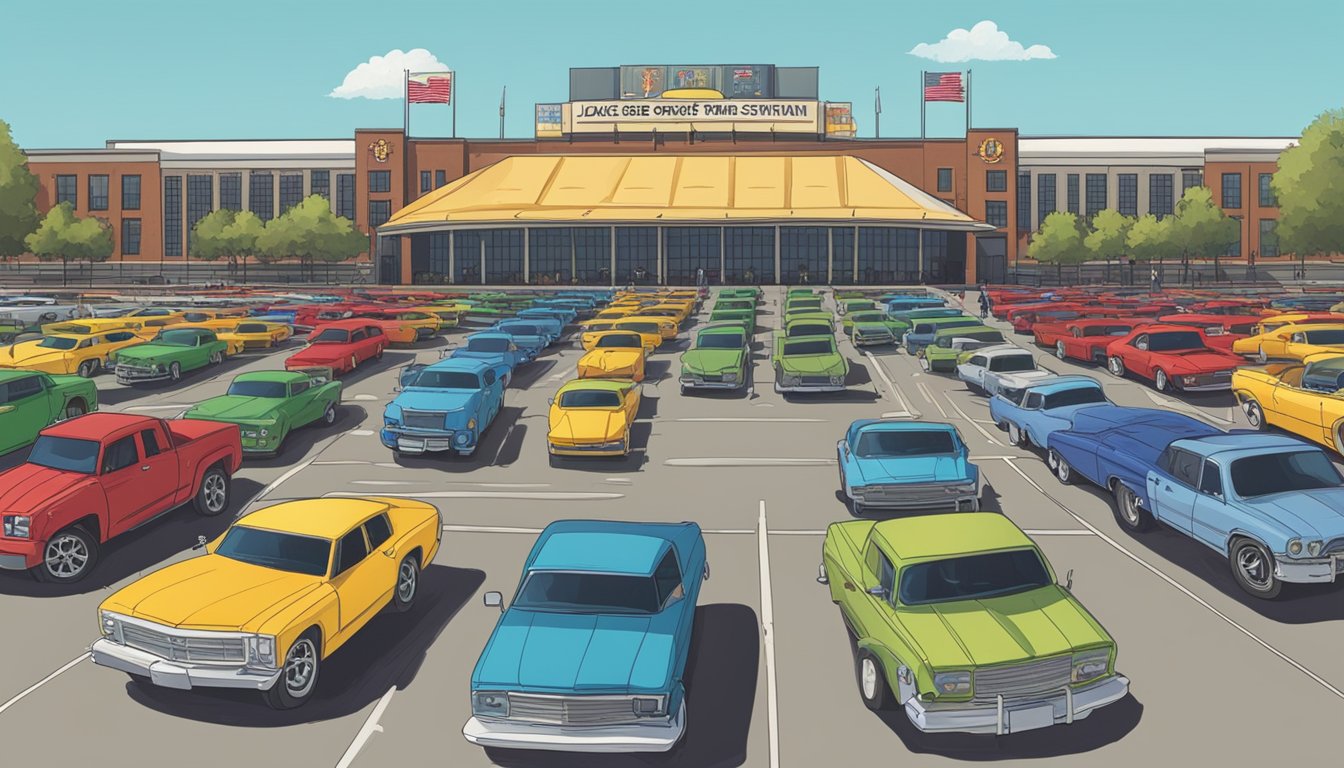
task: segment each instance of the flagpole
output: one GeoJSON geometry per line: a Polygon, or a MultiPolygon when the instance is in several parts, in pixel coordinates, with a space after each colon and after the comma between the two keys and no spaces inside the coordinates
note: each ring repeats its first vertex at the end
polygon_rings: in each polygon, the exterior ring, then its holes
{"type": "Polygon", "coordinates": [[[966,76],[966,130],[968,133],[971,129],[971,95],[972,91],[971,86],[971,77],[972,71],[968,68],[966,76]]]}
{"type": "Polygon", "coordinates": [[[920,136],[921,140],[924,140],[926,135],[926,102],[924,88],[926,73],[921,70],[919,82],[921,111],[920,112],[921,127],[920,136]]]}
{"type": "Polygon", "coordinates": [[[880,138],[880,116],[881,112],[880,91],[880,87],[875,87],[875,131],[874,138],[880,138]]]}
{"type": "Polygon", "coordinates": [[[504,140],[505,128],[505,105],[507,90],[507,86],[505,85],[502,90],[501,99],[499,110],[500,123],[499,138],[504,140]]]}
{"type": "Polygon", "coordinates": [[[404,138],[409,138],[409,117],[410,113],[409,90],[409,79],[410,71],[408,69],[404,71],[404,86],[403,90],[404,102],[404,115],[403,134],[404,138]]]}

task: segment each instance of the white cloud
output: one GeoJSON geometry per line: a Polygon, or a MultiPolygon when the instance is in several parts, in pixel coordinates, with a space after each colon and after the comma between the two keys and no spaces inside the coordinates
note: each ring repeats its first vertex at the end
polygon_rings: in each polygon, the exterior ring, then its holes
{"type": "Polygon", "coordinates": [[[418,48],[408,51],[394,49],[381,56],[374,56],[347,73],[341,85],[330,91],[329,97],[348,99],[360,98],[373,99],[388,99],[401,98],[404,93],[404,72],[408,70],[415,72],[445,71],[450,69],[426,49],[418,48]]]}
{"type": "Polygon", "coordinates": [[[990,61],[1022,61],[1034,59],[1053,59],[1057,57],[1048,46],[1037,44],[1026,47],[1021,43],[1010,39],[1008,34],[999,29],[995,21],[985,20],[976,24],[969,30],[961,28],[954,29],[941,40],[935,43],[920,43],[907,53],[912,55],[940,62],[963,62],[975,60],[990,61]]]}

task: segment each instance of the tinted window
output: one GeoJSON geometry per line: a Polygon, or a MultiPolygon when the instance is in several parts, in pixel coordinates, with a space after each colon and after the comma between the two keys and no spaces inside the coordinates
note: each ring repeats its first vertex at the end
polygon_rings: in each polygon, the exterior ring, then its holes
{"type": "Polygon", "coordinates": [[[135,464],[138,458],[134,436],[128,436],[111,443],[105,450],[102,465],[102,473],[106,474],[120,470],[135,464]]]}
{"type": "Polygon", "coordinates": [[[468,340],[467,349],[474,352],[503,352],[508,350],[509,343],[508,339],[502,338],[474,338],[468,340]]]}
{"type": "Polygon", "coordinates": [[[1042,407],[1043,401],[1043,396],[1039,393],[1033,393],[1027,395],[1024,407],[1028,409],[1037,409],[1042,407]]]}
{"type": "Polygon", "coordinates": [[[255,323],[241,323],[235,327],[235,332],[242,334],[264,334],[270,332],[267,325],[255,323]]]}
{"type": "Polygon", "coordinates": [[[133,333],[121,331],[123,332],[119,332],[109,333],[105,338],[107,342],[122,342],[131,340],[135,337],[133,333]]]}
{"type": "Polygon", "coordinates": [[[13,403],[40,393],[42,389],[41,380],[36,376],[31,376],[8,382],[6,394],[4,398],[4,403],[13,403]]]}
{"type": "Polygon", "coordinates": [[[620,397],[616,392],[604,390],[572,390],[561,394],[559,403],[562,408],[613,408],[621,406],[620,397]]]}
{"type": "Polygon", "coordinates": [[[642,337],[636,334],[613,334],[602,337],[595,344],[595,348],[631,348],[642,349],[643,346],[642,337]]]}
{"type": "Polygon", "coordinates": [[[786,343],[783,353],[784,356],[819,355],[832,353],[833,348],[831,339],[816,339],[804,341],[795,341],[786,343]]]}
{"type": "Polygon", "coordinates": [[[952,433],[946,430],[874,430],[861,433],[853,450],[859,458],[913,456],[954,453],[956,446],[952,433]]]}
{"type": "Polygon", "coordinates": [[[1199,477],[1202,466],[1202,461],[1200,457],[1187,451],[1176,449],[1169,449],[1170,455],[1167,462],[1168,466],[1168,472],[1178,481],[1192,488],[1198,487],[1199,477]]]}
{"type": "Polygon", "coordinates": [[[985,367],[987,361],[985,357],[977,355],[978,356],[973,356],[968,360],[969,365],[977,367],[985,367]]]}
{"type": "Polygon", "coordinates": [[[239,525],[230,529],[214,554],[238,561],[273,569],[321,577],[326,574],[331,543],[325,539],[251,528],[239,525]]]}
{"type": "Polygon", "coordinates": [[[333,572],[333,577],[344,572],[364,559],[368,552],[362,529],[355,529],[341,538],[337,545],[337,555],[336,566],[333,572]]]}
{"type": "Polygon", "coordinates": [[[883,591],[885,598],[890,601],[895,594],[895,579],[896,573],[894,568],[887,556],[879,551],[878,554],[878,567],[877,574],[879,579],[879,583],[883,591]]]}
{"type": "Polygon", "coordinates": [[[1237,459],[1231,463],[1230,472],[1233,488],[1239,497],[1248,498],[1285,492],[1337,487],[1344,483],[1335,467],[1323,451],[1317,450],[1274,453],[1237,459]]]}
{"type": "Polygon", "coordinates": [[[159,446],[157,433],[153,430],[144,430],[140,432],[144,456],[147,458],[158,455],[162,452],[159,446]]]}
{"type": "Polygon", "coordinates": [[[996,372],[1018,372],[1035,370],[1034,358],[1029,354],[1022,355],[1009,355],[999,356],[991,359],[989,369],[996,372]]]}
{"type": "Polygon", "coordinates": [[[649,577],[617,574],[533,571],[527,577],[514,602],[513,608],[561,612],[589,613],[593,612],[656,613],[661,605],[655,580],[649,577]]]}
{"type": "Polygon", "coordinates": [[[343,343],[348,342],[350,337],[349,332],[343,329],[324,329],[311,339],[311,343],[343,343]]]}
{"type": "Polygon", "coordinates": [[[739,334],[715,332],[701,334],[697,340],[697,347],[703,349],[740,349],[743,345],[743,336],[739,334]]]}
{"type": "Polygon", "coordinates": [[[356,342],[361,341],[367,338],[367,333],[365,329],[360,329],[352,332],[351,337],[351,342],[356,342]]]}
{"type": "Polygon", "coordinates": [[[100,446],[99,441],[47,436],[39,436],[27,459],[28,463],[51,468],[87,474],[94,474],[100,446]]]}
{"type": "Polygon", "coordinates": [[[1222,495],[1222,489],[1220,467],[1215,462],[1206,460],[1204,463],[1199,488],[1200,491],[1211,495],[1222,495]]]}
{"type": "Polygon", "coordinates": [[[492,385],[496,382],[497,378],[495,372],[492,370],[486,370],[483,375],[484,382],[486,386],[492,385]]]}
{"type": "Polygon", "coordinates": [[[70,350],[75,348],[78,342],[74,339],[59,337],[44,337],[36,346],[49,349],[64,350],[70,350]]]}
{"type": "Polygon", "coordinates": [[[679,563],[673,550],[669,550],[664,556],[654,574],[654,579],[658,595],[659,605],[666,605],[668,598],[673,595],[683,596],[682,581],[679,563]]]}
{"type": "Polygon", "coordinates": [[[1035,551],[1029,549],[973,555],[912,565],[902,568],[899,591],[900,602],[906,605],[914,605],[970,599],[981,599],[1026,591],[1050,585],[1048,571],[1035,551]]]}
{"type": "Polygon", "coordinates": [[[631,330],[643,333],[655,334],[659,334],[659,326],[654,323],[628,322],[619,324],[615,327],[625,330],[631,330]]]}
{"type": "Polygon", "coordinates": [[[173,346],[193,347],[208,340],[205,335],[194,331],[175,330],[161,331],[155,339],[155,343],[173,346]]]}
{"type": "Polygon", "coordinates": [[[443,371],[424,369],[415,377],[410,386],[432,388],[476,390],[480,388],[479,380],[475,373],[459,371],[443,371]]]}
{"type": "Polygon", "coordinates": [[[1168,332],[1148,334],[1148,350],[1155,352],[1194,349],[1202,349],[1205,345],[1198,332],[1194,331],[1184,331],[1180,332],[1168,332]]]}
{"type": "Polygon", "coordinates": [[[286,386],[283,382],[261,381],[235,381],[230,384],[227,394],[231,396],[280,399],[286,398],[286,386]]]}
{"type": "Polygon", "coordinates": [[[792,337],[820,335],[826,335],[831,333],[832,329],[829,325],[823,324],[797,324],[789,326],[787,336],[792,337]]]}
{"type": "Polygon", "coordinates": [[[379,337],[383,335],[382,329],[378,327],[370,327],[365,329],[368,338],[372,339],[379,337]]]}
{"type": "Polygon", "coordinates": [[[1305,332],[1306,342],[1310,344],[1325,345],[1339,345],[1344,344],[1344,329],[1331,329],[1329,330],[1314,330],[1305,332]]]}
{"type": "Polygon", "coordinates": [[[391,538],[392,531],[389,520],[385,514],[381,514],[366,522],[365,527],[369,543],[371,549],[377,549],[382,544],[391,538]]]}
{"type": "Polygon", "coordinates": [[[1064,390],[1047,395],[1044,399],[1043,408],[1047,410],[1055,408],[1106,402],[1104,391],[1099,387],[1090,386],[1064,390]]]}

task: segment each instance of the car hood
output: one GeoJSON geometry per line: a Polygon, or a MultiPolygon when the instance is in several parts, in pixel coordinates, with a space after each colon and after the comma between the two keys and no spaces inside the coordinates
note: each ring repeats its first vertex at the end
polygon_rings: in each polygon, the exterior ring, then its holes
{"type": "Polygon", "coordinates": [[[681,358],[682,365],[690,370],[714,373],[724,371],[737,371],[742,365],[743,351],[731,349],[693,349],[684,353],[681,358]]]}
{"type": "Polygon", "coordinates": [[[10,346],[0,355],[0,363],[8,365],[38,365],[55,362],[62,362],[69,356],[73,354],[74,350],[61,350],[39,347],[37,341],[32,341],[10,346]]]}
{"type": "Polygon", "coordinates": [[[618,439],[623,435],[626,425],[623,411],[600,409],[575,409],[558,411],[550,417],[549,433],[555,436],[572,439],[584,439],[595,440],[618,439]]]}
{"type": "Polygon", "coordinates": [[[206,400],[188,410],[186,417],[219,420],[264,420],[274,418],[284,401],[275,399],[226,395],[206,400]]]}
{"type": "Polygon", "coordinates": [[[967,461],[960,456],[915,456],[909,457],[858,458],[856,462],[863,480],[870,483],[882,482],[919,483],[964,481],[969,479],[967,461]]]}
{"type": "Polygon", "coordinates": [[[1290,528],[1303,538],[1316,538],[1325,541],[1344,535],[1344,487],[1280,493],[1251,499],[1241,499],[1239,503],[1290,528]]]}
{"type": "Polygon", "coordinates": [[[1169,366],[1169,373],[1190,374],[1232,369],[1244,362],[1232,354],[1205,350],[1179,353],[1156,353],[1154,356],[1159,365],[1169,366]]]}
{"type": "Polygon", "coordinates": [[[255,631],[262,620],[323,585],[321,577],[286,572],[248,564],[215,555],[205,555],[174,564],[148,574],[112,595],[104,605],[106,609],[174,627],[255,631]]]}
{"type": "Polygon", "coordinates": [[[287,359],[287,363],[299,362],[322,363],[328,363],[343,360],[350,354],[352,348],[345,344],[315,344],[296,352],[287,359]]]}
{"type": "Polygon", "coordinates": [[[455,411],[467,409],[477,393],[472,391],[416,387],[407,387],[391,403],[403,409],[442,411],[455,411]]]}
{"type": "Polygon", "coordinates": [[[676,667],[673,625],[665,615],[639,616],[544,613],[511,609],[502,617],[473,672],[472,689],[605,692],[619,693],[668,690],[676,667]]]}
{"type": "Polygon", "coordinates": [[[804,374],[838,372],[844,368],[844,358],[837,354],[820,354],[818,355],[784,356],[780,358],[780,363],[785,371],[804,374]]]}
{"type": "Polygon", "coordinates": [[[960,668],[1026,661],[1061,654],[1110,642],[1110,638],[1079,603],[1060,587],[1052,585],[1016,595],[900,608],[898,618],[914,639],[926,661],[935,669],[960,668]]]}
{"type": "Polygon", "coordinates": [[[150,360],[174,356],[186,351],[188,347],[156,344],[147,342],[117,352],[115,358],[119,361],[150,360]]]}
{"type": "Polygon", "coordinates": [[[611,349],[595,349],[584,354],[577,363],[580,368],[589,367],[604,371],[617,371],[629,368],[637,364],[644,354],[643,349],[609,348],[611,349]]]}
{"type": "Polygon", "coordinates": [[[0,475],[0,509],[7,513],[25,514],[48,507],[96,482],[93,476],[24,463],[0,475]]]}

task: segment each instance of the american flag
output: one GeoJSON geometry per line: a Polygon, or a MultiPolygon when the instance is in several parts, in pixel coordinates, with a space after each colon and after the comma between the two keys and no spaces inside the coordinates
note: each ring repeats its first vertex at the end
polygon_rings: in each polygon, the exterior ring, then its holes
{"type": "Polygon", "coordinates": [[[924,76],[924,82],[923,97],[925,102],[965,102],[965,93],[961,72],[942,73],[926,72],[924,76]]]}
{"type": "Polygon", "coordinates": [[[447,104],[451,103],[452,79],[452,72],[443,73],[425,73],[413,74],[409,76],[407,93],[409,103],[424,103],[447,104]]]}

